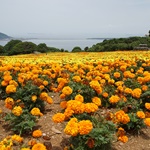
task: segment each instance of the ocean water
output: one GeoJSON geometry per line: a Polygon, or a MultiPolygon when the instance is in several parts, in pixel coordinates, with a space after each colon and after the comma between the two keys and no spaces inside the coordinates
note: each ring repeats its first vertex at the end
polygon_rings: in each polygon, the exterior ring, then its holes
{"type": "MultiPolygon", "coordinates": [[[[61,49],[61,48],[65,50],[72,51],[72,50],[75,46],[79,46],[82,50],[83,49],[88,46],[89,47],[98,43],[100,43],[105,39],[41,39],[38,38],[34,39],[24,39],[21,41],[27,41],[32,42],[38,45],[38,44],[43,43],[44,43],[49,47],[53,47],[61,49]]],[[[0,45],[4,46],[6,44],[10,41],[8,40],[0,40],[0,45]]]]}

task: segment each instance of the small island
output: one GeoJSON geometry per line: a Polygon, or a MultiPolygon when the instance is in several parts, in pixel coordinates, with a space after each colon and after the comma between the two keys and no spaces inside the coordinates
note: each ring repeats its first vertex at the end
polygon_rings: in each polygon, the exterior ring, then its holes
{"type": "Polygon", "coordinates": [[[0,40],[10,39],[13,38],[5,34],[0,32],[0,40]]]}

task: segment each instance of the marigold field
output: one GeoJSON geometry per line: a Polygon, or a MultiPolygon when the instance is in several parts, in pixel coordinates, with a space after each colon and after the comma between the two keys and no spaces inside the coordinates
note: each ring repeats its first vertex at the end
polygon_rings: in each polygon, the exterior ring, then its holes
{"type": "MultiPolygon", "coordinates": [[[[0,56],[0,97],[1,101],[0,110],[0,128],[4,131],[0,135],[0,150],[52,150],[56,149],[53,142],[57,141],[56,136],[52,141],[43,128],[47,126],[49,120],[51,120],[50,126],[55,134],[62,134],[67,140],[58,148],[65,150],[102,150],[111,149],[118,150],[123,148],[123,146],[133,140],[130,138],[144,134],[148,141],[150,137],[143,132],[149,133],[150,121],[150,51],[119,51],[115,52],[95,52],[91,53],[87,52],[73,53],[61,53],[35,54],[11,56],[0,56]],[[118,141],[120,145],[115,145],[118,141]]],[[[150,145],[146,141],[144,145],[136,147],[136,150],[150,149],[150,145]]],[[[132,146],[128,146],[124,149],[128,149],[132,150],[132,146]]],[[[51,129],[46,129],[50,132],[51,129]]]]}

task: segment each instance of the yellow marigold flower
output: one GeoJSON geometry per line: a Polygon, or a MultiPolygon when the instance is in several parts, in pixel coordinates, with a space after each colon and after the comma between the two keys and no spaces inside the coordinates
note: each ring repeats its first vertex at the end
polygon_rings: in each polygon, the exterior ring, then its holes
{"type": "Polygon", "coordinates": [[[128,88],[125,88],[124,93],[128,94],[132,94],[132,89],[128,88]]]}
{"type": "Polygon", "coordinates": [[[36,138],[38,138],[42,136],[42,131],[40,130],[35,130],[34,132],[33,130],[32,136],[36,138]]]}
{"type": "Polygon", "coordinates": [[[142,91],[140,88],[137,88],[132,91],[132,96],[136,98],[140,98],[142,91]]]}
{"type": "Polygon", "coordinates": [[[31,114],[34,116],[43,116],[43,114],[41,113],[39,108],[34,107],[31,111],[31,114]]]}
{"type": "Polygon", "coordinates": [[[69,86],[65,86],[62,90],[62,94],[63,93],[66,95],[70,95],[73,91],[69,86]]]}
{"type": "Polygon", "coordinates": [[[79,94],[75,96],[75,100],[82,102],[84,101],[84,97],[81,95],[79,94]]]}
{"type": "Polygon", "coordinates": [[[9,109],[12,109],[14,104],[14,100],[10,97],[7,97],[5,100],[5,107],[9,109]]]}
{"type": "Polygon", "coordinates": [[[109,98],[109,102],[113,104],[117,103],[120,99],[119,96],[115,95],[113,95],[109,98]]]}
{"type": "Polygon", "coordinates": [[[32,150],[29,148],[21,148],[21,150],[32,150]]]}
{"type": "Polygon", "coordinates": [[[64,101],[60,102],[60,107],[64,109],[67,108],[67,101],[64,101]]]}
{"type": "Polygon", "coordinates": [[[142,111],[138,111],[136,114],[139,118],[144,119],[145,117],[145,113],[142,111]]]}
{"type": "Polygon", "coordinates": [[[150,110],[150,103],[145,103],[145,108],[149,110],[150,110]]]}
{"type": "Polygon", "coordinates": [[[41,143],[38,143],[34,145],[31,150],[47,150],[45,145],[41,143]]]}
{"type": "Polygon", "coordinates": [[[128,137],[124,135],[123,136],[119,136],[118,139],[120,141],[124,143],[126,143],[128,141],[128,137]]]}
{"type": "Polygon", "coordinates": [[[80,135],[84,135],[89,133],[93,128],[92,122],[89,120],[83,120],[79,122],[78,121],[78,126],[80,135]]]}
{"type": "Polygon", "coordinates": [[[92,102],[98,106],[101,106],[101,99],[98,97],[93,97],[92,100],[92,102]]]}
{"type": "Polygon", "coordinates": [[[72,77],[73,81],[78,82],[82,81],[81,80],[81,77],[79,76],[74,76],[72,77]]]}
{"type": "Polygon", "coordinates": [[[40,99],[46,101],[49,96],[48,97],[48,93],[44,92],[43,91],[40,95],[40,99]]]}
{"type": "Polygon", "coordinates": [[[74,136],[78,135],[79,131],[78,130],[78,122],[76,118],[71,118],[69,122],[67,124],[64,130],[65,133],[69,135],[74,136]]]}
{"type": "Polygon", "coordinates": [[[6,93],[8,94],[17,92],[16,91],[16,86],[12,85],[8,85],[6,88],[6,93]]]}
{"type": "Polygon", "coordinates": [[[32,95],[31,100],[32,98],[33,103],[34,102],[37,100],[37,96],[36,95],[32,95]]]}
{"type": "Polygon", "coordinates": [[[9,83],[10,85],[14,85],[16,88],[18,85],[18,83],[14,80],[10,80],[9,83]]]}
{"type": "Polygon", "coordinates": [[[20,143],[23,142],[23,138],[18,135],[14,134],[16,135],[14,135],[10,138],[14,141],[16,141],[20,143]]]}
{"type": "Polygon", "coordinates": [[[58,113],[54,115],[53,114],[52,120],[56,123],[60,123],[64,121],[65,119],[65,115],[62,113],[58,113]]]}
{"type": "Polygon", "coordinates": [[[22,108],[19,106],[15,106],[12,111],[12,113],[16,116],[20,116],[23,112],[22,108]]]}
{"type": "Polygon", "coordinates": [[[145,118],[144,121],[145,124],[150,127],[150,118],[145,118]]]}
{"type": "Polygon", "coordinates": [[[96,112],[98,110],[98,106],[96,104],[92,103],[86,103],[85,106],[85,112],[90,113],[96,112]]]}

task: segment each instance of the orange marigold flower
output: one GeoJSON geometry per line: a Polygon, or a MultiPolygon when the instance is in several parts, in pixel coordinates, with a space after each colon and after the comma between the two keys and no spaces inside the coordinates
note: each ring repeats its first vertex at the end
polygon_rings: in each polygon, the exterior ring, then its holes
{"type": "Polygon", "coordinates": [[[132,96],[136,98],[140,98],[142,91],[140,88],[137,88],[132,91],[132,96]]]}
{"type": "Polygon", "coordinates": [[[109,98],[109,102],[113,104],[117,103],[120,99],[119,96],[115,95],[113,95],[109,98]]]}
{"type": "Polygon", "coordinates": [[[32,136],[36,138],[38,138],[42,136],[42,131],[40,130],[35,130],[34,132],[33,130],[32,136]]]}
{"type": "Polygon", "coordinates": [[[145,124],[150,127],[150,118],[145,118],[144,121],[145,124]]]}
{"type": "Polygon", "coordinates": [[[114,75],[115,78],[119,78],[120,77],[120,73],[119,72],[115,72],[114,75]]]}
{"type": "Polygon", "coordinates": [[[62,99],[63,99],[67,96],[63,93],[61,93],[59,97],[62,99]]]}
{"type": "Polygon", "coordinates": [[[15,106],[12,111],[12,113],[16,116],[20,116],[23,112],[22,108],[19,106],[15,106]]]}
{"type": "Polygon", "coordinates": [[[31,111],[31,114],[34,116],[43,116],[43,114],[41,113],[39,108],[34,107],[31,111]]]}
{"type": "Polygon", "coordinates": [[[8,85],[6,88],[6,93],[8,94],[17,92],[16,91],[16,86],[12,85],[8,85]]]}
{"type": "Polygon", "coordinates": [[[38,143],[34,145],[31,150],[47,150],[45,145],[41,143],[38,143]]]}
{"type": "Polygon", "coordinates": [[[6,86],[10,83],[3,80],[1,83],[2,86],[6,86]]]}
{"type": "Polygon", "coordinates": [[[75,118],[71,118],[69,122],[67,124],[64,130],[65,133],[72,136],[75,136],[79,133],[78,128],[78,120],[75,118]]]}
{"type": "Polygon", "coordinates": [[[146,85],[142,85],[142,89],[143,91],[147,91],[148,90],[148,86],[146,85]]]}
{"type": "Polygon", "coordinates": [[[16,141],[20,143],[23,142],[23,138],[18,135],[14,134],[16,135],[14,135],[10,138],[14,141],[16,141]]]}
{"type": "Polygon", "coordinates": [[[49,96],[48,96],[46,101],[48,104],[52,104],[53,103],[53,99],[49,96]]]}
{"type": "Polygon", "coordinates": [[[14,104],[14,100],[10,97],[7,97],[5,100],[5,107],[9,109],[12,109],[14,104]]]}
{"type": "Polygon", "coordinates": [[[69,119],[74,113],[74,111],[69,107],[68,106],[65,110],[64,115],[65,115],[65,119],[69,119]]]}
{"type": "Polygon", "coordinates": [[[8,81],[12,80],[12,76],[10,75],[4,75],[3,79],[5,80],[3,81],[10,82],[8,81]]]}
{"type": "Polygon", "coordinates": [[[40,95],[40,99],[46,101],[48,96],[48,93],[44,92],[43,91],[40,95]]]}
{"type": "Polygon", "coordinates": [[[98,110],[98,106],[96,104],[92,103],[86,103],[85,106],[85,112],[90,113],[96,112],[98,110]]]}
{"type": "Polygon", "coordinates": [[[83,120],[79,122],[78,121],[78,126],[80,135],[84,135],[89,133],[93,128],[92,122],[89,120],[83,120]]]}
{"type": "Polygon", "coordinates": [[[95,141],[93,141],[95,140],[91,138],[89,139],[88,139],[87,143],[88,147],[92,149],[93,148],[94,148],[95,141]]]}
{"type": "Polygon", "coordinates": [[[64,121],[65,119],[65,115],[62,113],[58,113],[54,115],[53,114],[52,120],[56,123],[60,123],[64,121]]]}
{"type": "Polygon", "coordinates": [[[145,103],[145,108],[149,110],[150,110],[150,103],[145,103]]]}
{"type": "Polygon", "coordinates": [[[60,102],[61,109],[62,107],[64,110],[67,106],[67,101],[64,101],[60,102]]]}
{"type": "Polygon", "coordinates": [[[14,80],[10,80],[9,83],[10,85],[14,85],[16,88],[18,85],[18,83],[14,80]]]}
{"type": "Polygon", "coordinates": [[[44,86],[47,86],[49,84],[48,81],[44,80],[43,83],[44,86]]]}
{"type": "Polygon", "coordinates": [[[93,97],[92,100],[92,102],[98,106],[101,106],[101,99],[98,97],[93,97]]]}
{"type": "Polygon", "coordinates": [[[123,136],[119,136],[118,139],[120,141],[124,143],[126,143],[128,141],[128,137],[124,135],[123,136]]]}
{"type": "Polygon", "coordinates": [[[121,136],[125,135],[125,131],[122,127],[118,128],[117,135],[117,136],[121,136]]]}
{"type": "Polygon", "coordinates": [[[31,146],[35,145],[37,142],[36,140],[32,139],[29,141],[28,140],[28,145],[31,146]]]}
{"type": "Polygon", "coordinates": [[[145,113],[142,111],[138,111],[136,114],[139,118],[144,119],[145,117],[145,113]]]}
{"type": "Polygon", "coordinates": [[[75,96],[75,100],[82,102],[84,101],[84,97],[81,95],[79,94],[75,96]]]}
{"type": "Polygon", "coordinates": [[[107,98],[109,94],[107,92],[103,92],[105,93],[102,93],[102,96],[105,98],[107,98]]]}
{"type": "Polygon", "coordinates": [[[62,90],[62,94],[63,93],[66,95],[70,95],[73,91],[69,86],[65,86],[62,90]]]}
{"type": "Polygon", "coordinates": [[[73,81],[78,82],[82,81],[81,80],[80,76],[74,76],[72,77],[73,81]]]}

